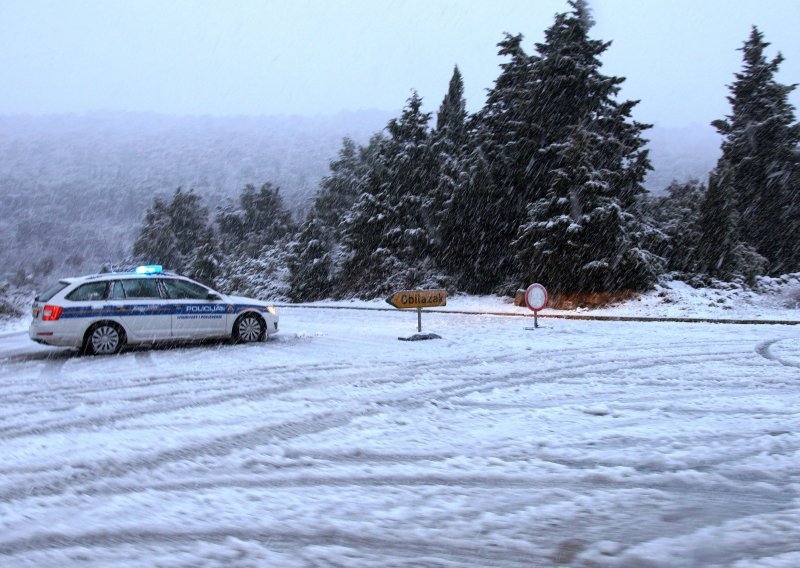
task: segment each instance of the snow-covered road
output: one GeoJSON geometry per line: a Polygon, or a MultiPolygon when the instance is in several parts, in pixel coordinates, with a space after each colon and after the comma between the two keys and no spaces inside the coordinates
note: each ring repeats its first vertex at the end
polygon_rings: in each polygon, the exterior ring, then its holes
{"type": "Polygon", "coordinates": [[[35,346],[21,333],[0,335],[0,566],[137,566],[799,566],[800,558],[800,329],[795,327],[597,322],[546,320],[537,331],[521,318],[425,314],[425,330],[439,333],[443,340],[400,342],[396,338],[415,332],[415,313],[306,309],[283,309],[281,335],[264,344],[237,346],[223,344],[130,351],[112,358],[76,357],[72,352],[35,346]]]}

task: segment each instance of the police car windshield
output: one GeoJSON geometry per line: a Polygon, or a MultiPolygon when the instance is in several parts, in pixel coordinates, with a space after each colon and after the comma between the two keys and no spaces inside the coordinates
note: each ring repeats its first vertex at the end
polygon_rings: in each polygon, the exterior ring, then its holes
{"type": "Polygon", "coordinates": [[[58,283],[50,287],[42,293],[36,296],[35,301],[46,302],[50,300],[54,296],[69,285],[69,282],[65,281],[59,281],[58,283]]]}

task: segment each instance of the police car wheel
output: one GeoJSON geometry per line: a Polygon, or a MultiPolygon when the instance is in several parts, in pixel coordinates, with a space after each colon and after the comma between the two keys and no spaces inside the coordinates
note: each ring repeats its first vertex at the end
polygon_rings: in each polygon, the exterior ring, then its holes
{"type": "Polygon", "coordinates": [[[98,323],[87,333],[86,352],[96,355],[109,355],[118,353],[124,343],[124,333],[120,327],[112,323],[98,323]]]}
{"type": "Polygon", "coordinates": [[[234,339],[238,342],[255,342],[263,339],[265,332],[265,326],[262,319],[255,315],[248,314],[240,317],[236,322],[234,328],[234,339]]]}

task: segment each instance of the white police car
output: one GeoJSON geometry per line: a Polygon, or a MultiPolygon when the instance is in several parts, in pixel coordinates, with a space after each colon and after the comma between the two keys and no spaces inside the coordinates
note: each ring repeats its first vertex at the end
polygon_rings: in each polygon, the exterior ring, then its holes
{"type": "Polygon", "coordinates": [[[278,331],[278,317],[275,308],[264,302],[242,297],[226,296],[188,278],[164,271],[158,265],[139,267],[130,272],[115,272],[64,279],[35,298],[29,335],[34,341],[50,345],[77,347],[88,353],[111,354],[118,352],[125,344],[137,344],[164,341],[227,337],[242,342],[259,341],[278,331]]]}

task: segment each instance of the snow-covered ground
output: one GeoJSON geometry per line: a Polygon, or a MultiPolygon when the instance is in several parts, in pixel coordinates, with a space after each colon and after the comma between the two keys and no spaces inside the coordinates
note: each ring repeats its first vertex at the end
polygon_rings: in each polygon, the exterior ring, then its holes
{"type": "Polygon", "coordinates": [[[222,344],[131,351],[115,357],[76,357],[73,352],[37,346],[12,327],[0,335],[0,563],[4,566],[669,566],[799,566],[800,556],[800,326],[739,325],[542,320],[540,330],[527,330],[530,319],[433,313],[423,315],[424,330],[438,333],[442,340],[398,342],[415,331],[415,313],[288,308],[281,311],[282,334],[264,344],[237,346],[222,344]]]}
{"type": "MultiPolygon", "coordinates": [[[[693,318],[800,321],[800,272],[775,278],[761,277],[754,288],[745,287],[734,283],[717,283],[718,287],[694,288],[686,283],[678,280],[667,281],[656,286],[654,290],[638,295],[626,302],[600,308],[580,307],[575,310],[544,309],[539,313],[544,316],[573,314],[605,316],[662,318],[693,318]]],[[[532,315],[527,308],[513,305],[513,300],[507,297],[456,295],[447,298],[447,306],[440,309],[447,311],[496,312],[523,315],[532,315]]],[[[387,308],[388,304],[381,299],[368,301],[353,300],[316,302],[311,305],[373,308],[387,308]]]]}

